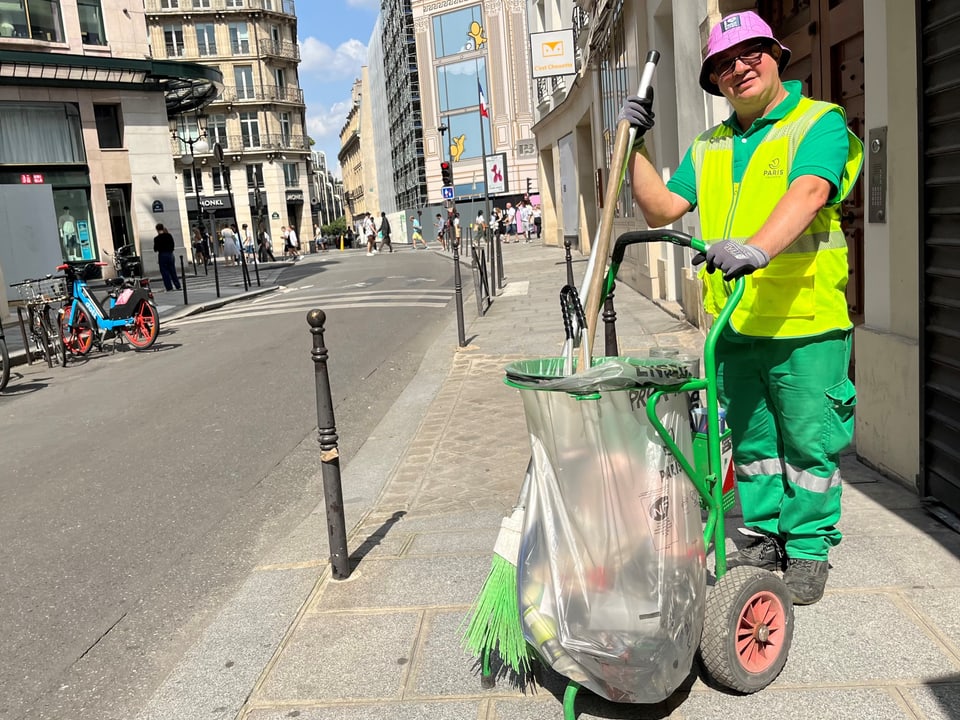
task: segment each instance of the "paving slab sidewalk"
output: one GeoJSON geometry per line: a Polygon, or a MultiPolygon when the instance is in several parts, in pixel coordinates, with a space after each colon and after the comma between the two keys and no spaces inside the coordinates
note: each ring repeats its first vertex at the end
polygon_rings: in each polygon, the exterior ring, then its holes
{"type": "MultiPolygon", "coordinates": [[[[516,499],[530,450],[518,393],[502,384],[504,366],[513,360],[558,354],[563,339],[557,293],[565,278],[562,250],[533,245],[504,247],[507,290],[480,319],[466,302],[468,348],[457,349],[455,323],[428,353],[420,372],[343,474],[349,545],[356,566],[348,581],[330,580],[323,503],[284,543],[266,556],[219,620],[143,711],[140,719],[201,717],[252,720],[355,720],[385,718],[404,720],[563,718],[563,683],[547,673],[545,684],[521,687],[504,680],[491,690],[481,689],[476,662],[461,650],[462,625],[486,577],[499,524],[516,499]],[[265,586],[281,588],[272,612],[263,616],[265,586]]],[[[796,632],[787,667],[768,690],[743,698],[709,687],[695,676],[663,704],[652,706],[613,705],[582,691],[576,707],[580,718],[919,718],[960,719],[960,614],[955,603],[960,585],[960,537],[923,511],[915,492],[868,469],[851,453],[844,457],[844,540],[831,557],[833,567],[827,592],[820,604],[796,609],[796,632]]],[[[698,331],[636,293],[621,287],[616,298],[622,355],[646,355],[657,345],[697,354],[703,341],[698,331]]]]}

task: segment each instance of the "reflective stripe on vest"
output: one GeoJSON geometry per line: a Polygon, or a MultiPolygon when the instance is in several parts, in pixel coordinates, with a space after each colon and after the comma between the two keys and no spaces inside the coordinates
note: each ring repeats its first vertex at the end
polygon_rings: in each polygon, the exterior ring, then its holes
{"type": "MultiPolygon", "coordinates": [[[[804,337],[851,327],[845,294],[848,271],[846,242],[840,224],[840,202],[850,192],[862,166],[863,148],[861,141],[848,129],[849,150],[835,205],[823,207],[803,234],[764,268],[746,277],[745,294],[730,320],[732,328],[743,335],[761,337],[804,337]]],[[[745,242],[759,230],[788,188],[788,179],[797,148],[809,129],[828,111],[843,113],[842,107],[802,97],[795,109],[774,123],[749,160],[740,184],[733,183],[733,131],[722,123],[695,139],[692,154],[698,187],[698,199],[703,239],[709,244],[725,238],[745,242]]],[[[699,274],[704,284],[704,308],[709,314],[718,315],[733,286],[723,281],[720,273],[707,274],[704,267],[699,274]]]]}

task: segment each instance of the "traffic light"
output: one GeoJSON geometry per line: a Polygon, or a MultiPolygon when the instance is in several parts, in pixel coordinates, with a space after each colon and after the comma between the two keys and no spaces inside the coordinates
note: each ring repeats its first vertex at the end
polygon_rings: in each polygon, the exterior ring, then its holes
{"type": "Polygon", "coordinates": [[[529,195],[531,192],[531,178],[527,177],[529,178],[526,178],[526,193],[529,195]]]}
{"type": "Polygon", "coordinates": [[[450,163],[446,161],[442,161],[440,166],[441,168],[442,185],[446,187],[453,186],[452,168],[450,163]]]}

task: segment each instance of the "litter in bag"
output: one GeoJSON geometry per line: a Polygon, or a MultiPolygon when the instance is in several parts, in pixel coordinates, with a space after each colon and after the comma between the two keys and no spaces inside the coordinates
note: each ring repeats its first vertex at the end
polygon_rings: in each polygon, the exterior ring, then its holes
{"type": "MultiPolygon", "coordinates": [[[[656,703],[668,697],[688,676],[701,635],[705,600],[706,567],[699,494],[647,419],[645,402],[658,387],[680,384],[691,376],[685,364],[664,359],[595,358],[588,372],[562,377],[563,357],[517,362],[507,367],[507,384],[521,390],[532,451],[532,474],[517,569],[518,597],[525,638],[554,670],[613,702],[656,703]]],[[[684,393],[662,395],[656,406],[657,415],[687,457],[691,449],[688,398],[684,393]]]]}

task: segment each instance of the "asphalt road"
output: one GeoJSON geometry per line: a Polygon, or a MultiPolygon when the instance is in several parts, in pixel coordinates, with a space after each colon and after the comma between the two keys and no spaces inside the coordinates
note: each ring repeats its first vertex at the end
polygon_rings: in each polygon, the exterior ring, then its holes
{"type": "Polygon", "coordinates": [[[257,562],[258,556],[289,533],[322,499],[315,430],[317,420],[307,310],[318,306],[327,313],[325,336],[343,468],[418,369],[422,355],[454,312],[451,263],[431,252],[404,251],[370,258],[357,253],[314,256],[281,275],[282,291],[164,326],[155,352],[96,355],[65,368],[19,367],[0,401],[0,617],[5,649],[0,658],[0,718],[118,719],[133,716],[257,562]]]}

